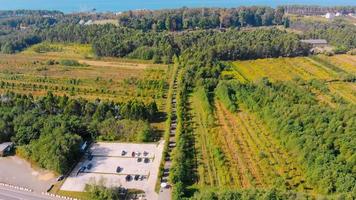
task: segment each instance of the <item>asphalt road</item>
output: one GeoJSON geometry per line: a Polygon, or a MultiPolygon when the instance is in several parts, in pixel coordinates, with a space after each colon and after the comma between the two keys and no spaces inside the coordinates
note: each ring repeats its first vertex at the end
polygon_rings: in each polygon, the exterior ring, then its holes
{"type": "Polygon", "coordinates": [[[17,190],[11,188],[0,186],[0,200],[60,200],[57,198],[51,197],[36,193],[17,190]]]}

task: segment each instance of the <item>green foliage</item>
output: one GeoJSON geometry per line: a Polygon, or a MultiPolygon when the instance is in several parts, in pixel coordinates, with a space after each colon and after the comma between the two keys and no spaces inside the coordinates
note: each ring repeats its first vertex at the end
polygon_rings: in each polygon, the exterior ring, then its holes
{"type": "Polygon", "coordinates": [[[33,51],[37,53],[55,52],[59,52],[62,51],[62,48],[52,45],[49,43],[42,43],[38,45],[33,48],[33,51]]]}
{"type": "Polygon", "coordinates": [[[139,120],[140,121],[126,120],[115,120],[113,117],[102,122],[99,126],[99,135],[98,139],[101,140],[108,141],[112,141],[135,142],[148,142],[153,141],[153,131],[150,126],[148,122],[143,121],[139,120]]]}
{"type": "Polygon", "coordinates": [[[299,153],[299,159],[301,164],[305,166],[307,181],[317,191],[324,194],[342,193],[355,191],[356,179],[353,174],[356,159],[354,159],[355,151],[354,144],[356,135],[354,130],[355,124],[356,109],[354,105],[348,104],[341,106],[337,109],[320,105],[314,96],[309,93],[306,93],[304,89],[294,82],[284,83],[271,83],[267,81],[262,81],[256,85],[252,84],[245,85],[239,84],[234,87],[238,101],[244,104],[251,110],[257,113],[272,129],[275,134],[288,149],[299,153]]]}
{"type": "Polygon", "coordinates": [[[61,59],[59,63],[62,65],[67,66],[81,66],[81,64],[76,60],[63,59],[62,61],[61,59]]]}
{"type": "Polygon", "coordinates": [[[61,174],[67,172],[71,167],[80,154],[80,144],[82,141],[80,136],[69,132],[69,131],[59,127],[47,131],[51,131],[50,133],[42,132],[38,140],[34,140],[29,144],[25,146],[21,146],[19,149],[20,155],[23,154],[26,158],[31,160],[37,163],[40,167],[52,170],[61,174]]]}
{"type": "Polygon", "coordinates": [[[243,200],[247,199],[262,200],[281,200],[308,199],[312,199],[310,195],[300,193],[290,192],[286,192],[278,191],[274,189],[266,190],[209,190],[207,189],[195,194],[195,196],[191,199],[194,200],[243,200]]]}
{"type": "Polygon", "coordinates": [[[81,99],[70,99],[66,96],[54,96],[51,92],[45,96],[35,100],[32,96],[18,95],[11,93],[6,93],[1,96],[0,107],[0,142],[12,140],[18,147],[18,154],[36,163],[41,167],[53,170],[59,173],[65,173],[80,156],[79,148],[82,141],[89,141],[94,140],[97,136],[105,140],[135,141],[146,142],[151,141],[155,139],[153,132],[148,122],[142,121],[132,121],[124,118],[128,118],[140,116],[140,119],[145,120],[156,114],[157,108],[153,103],[146,107],[143,103],[136,102],[141,105],[140,109],[135,109],[134,103],[121,103],[117,104],[97,101],[94,103],[81,99]],[[129,105],[133,108],[131,109],[123,109],[129,105]],[[117,119],[122,117],[122,121],[117,119]]]}
{"type": "Polygon", "coordinates": [[[215,94],[218,99],[221,100],[225,107],[229,109],[232,112],[236,112],[237,110],[237,106],[235,102],[236,101],[235,99],[234,92],[230,87],[230,82],[224,81],[220,81],[215,90],[215,94]]]}
{"type": "Polygon", "coordinates": [[[343,51],[343,52],[351,49],[356,48],[356,28],[353,24],[349,24],[342,21],[336,20],[331,21],[333,22],[313,22],[300,20],[298,21],[293,21],[291,28],[293,28],[304,32],[303,36],[306,38],[317,38],[326,39],[330,44],[335,46],[339,49],[343,51]]]}
{"type": "Polygon", "coordinates": [[[179,31],[189,29],[194,29],[229,28],[245,26],[268,26],[283,23],[284,10],[279,8],[275,9],[267,7],[259,7],[255,6],[253,7],[243,7],[227,9],[217,8],[186,8],[165,10],[149,11],[145,12],[139,11],[131,11],[125,12],[119,16],[119,24],[122,26],[147,31],[152,30],[156,32],[165,30],[170,31],[179,31]]]}
{"type": "Polygon", "coordinates": [[[120,199],[119,191],[117,189],[113,188],[108,188],[103,185],[103,183],[98,183],[100,184],[92,184],[86,185],[85,190],[89,195],[89,200],[116,200],[120,199]]]}

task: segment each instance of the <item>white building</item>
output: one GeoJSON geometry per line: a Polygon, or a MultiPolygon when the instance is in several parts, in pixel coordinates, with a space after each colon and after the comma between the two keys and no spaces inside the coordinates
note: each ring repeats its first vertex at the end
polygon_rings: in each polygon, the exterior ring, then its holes
{"type": "Polygon", "coordinates": [[[335,14],[333,13],[328,13],[324,16],[326,17],[324,18],[331,19],[335,18],[335,14]]]}

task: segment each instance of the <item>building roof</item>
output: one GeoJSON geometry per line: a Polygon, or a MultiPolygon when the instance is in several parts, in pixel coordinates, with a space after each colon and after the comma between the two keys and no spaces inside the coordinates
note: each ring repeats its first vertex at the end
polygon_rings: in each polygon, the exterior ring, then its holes
{"type": "Polygon", "coordinates": [[[14,144],[11,142],[4,142],[6,143],[1,143],[0,146],[0,152],[4,151],[5,149],[14,144]]]}
{"type": "Polygon", "coordinates": [[[300,41],[304,43],[315,44],[327,44],[327,41],[323,39],[310,39],[306,40],[302,40],[300,41]]]}

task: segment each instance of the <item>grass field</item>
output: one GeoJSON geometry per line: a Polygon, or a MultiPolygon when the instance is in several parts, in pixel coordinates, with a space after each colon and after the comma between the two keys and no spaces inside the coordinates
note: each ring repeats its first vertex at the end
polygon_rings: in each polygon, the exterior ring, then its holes
{"type": "Polygon", "coordinates": [[[50,47],[59,50],[54,52],[36,53],[33,47],[20,54],[8,55],[0,54],[0,91],[12,91],[22,93],[31,93],[36,96],[46,94],[49,90],[61,95],[64,94],[93,100],[97,98],[118,101],[125,101],[133,98],[137,98],[145,101],[156,100],[159,104],[167,84],[166,72],[168,67],[165,65],[160,65],[132,60],[109,58],[95,59],[86,57],[91,51],[87,45],[78,45],[70,44],[66,45],[60,44],[55,44],[50,47]],[[77,62],[75,66],[68,66],[62,63],[64,60],[77,62]]]}

